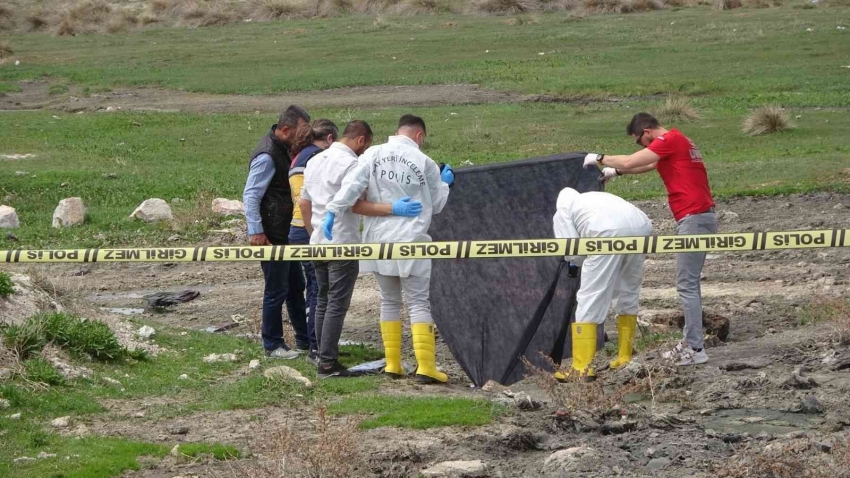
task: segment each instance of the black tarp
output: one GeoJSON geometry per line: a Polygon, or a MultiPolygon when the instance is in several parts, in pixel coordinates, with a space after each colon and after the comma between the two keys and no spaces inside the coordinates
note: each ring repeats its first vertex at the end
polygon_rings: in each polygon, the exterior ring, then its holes
{"type": "MultiPolygon", "coordinates": [[[[522,378],[524,371],[522,363],[510,368],[515,349],[550,286],[563,259],[557,258],[513,259],[434,260],[431,284],[431,300],[434,319],[442,337],[458,362],[477,386],[492,380],[508,385],[522,378]]],[[[445,209],[433,219],[430,233],[435,241],[464,240],[534,239],[553,237],[553,217],[559,192],[565,187],[572,187],[581,192],[601,190],[599,169],[582,169],[584,153],[566,153],[506,163],[455,169],[456,181],[445,209]]],[[[578,286],[578,278],[569,278],[565,270],[560,276],[554,296],[524,354],[534,364],[545,369],[552,369],[540,352],[550,356],[578,286]]]]}

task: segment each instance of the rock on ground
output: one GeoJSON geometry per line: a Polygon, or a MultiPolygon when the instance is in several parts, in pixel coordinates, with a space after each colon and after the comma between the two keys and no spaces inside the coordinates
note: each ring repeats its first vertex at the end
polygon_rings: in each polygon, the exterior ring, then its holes
{"type": "Polygon", "coordinates": [[[231,200],[224,198],[215,198],[212,203],[212,211],[215,213],[227,216],[231,216],[244,215],[244,206],[242,202],[237,200],[231,200]]]}
{"type": "Polygon", "coordinates": [[[81,198],[77,197],[63,199],[60,201],[54,212],[52,226],[54,228],[70,227],[80,225],[85,222],[86,212],[86,208],[81,198]]]}
{"type": "Polygon", "coordinates": [[[69,426],[70,420],[70,416],[65,416],[67,417],[63,417],[57,418],[51,421],[51,426],[54,428],[66,428],[69,426]]]}
{"type": "Polygon", "coordinates": [[[579,446],[553,452],[550,456],[545,459],[543,466],[543,471],[552,474],[557,474],[563,471],[572,472],[585,472],[598,471],[602,464],[600,453],[595,449],[585,446],[579,446]]]}
{"type": "Polygon", "coordinates": [[[482,460],[472,460],[470,461],[449,461],[440,463],[424,470],[419,475],[428,478],[447,477],[470,478],[486,476],[486,466],[482,460]]]}
{"type": "Polygon", "coordinates": [[[147,326],[142,326],[137,332],[137,336],[143,339],[148,339],[154,335],[156,333],[154,328],[146,325],[147,326]]]}
{"type": "Polygon", "coordinates": [[[229,362],[233,362],[237,361],[236,355],[231,353],[227,353],[223,354],[211,354],[203,358],[204,363],[229,362]]]}
{"type": "Polygon", "coordinates": [[[292,380],[297,381],[303,384],[308,388],[312,388],[312,382],[295,369],[287,366],[279,366],[266,369],[263,373],[264,377],[271,380],[292,380]]]}
{"type": "Polygon", "coordinates": [[[11,276],[15,292],[4,300],[0,300],[0,323],[19,325],[23,323],[27,318],[40,312],[61,311],[63,307],[56,302],[44,291],[37,287],[31,277],[26,275],[14,273],[11,276]]]}
{"type": "Polygon", "coordinates": [[[17,213],[15,209],[9,206],[4,205],[0,205],[0,228],[19,228],[19,219],[17,213]]]}
{"type": "Polygon", "coordinates": [[[163,199],[153,198],[144,201],[129,217],[140,219],[146,222],[171,221],[173,218],[171,208],[163,199]]]}

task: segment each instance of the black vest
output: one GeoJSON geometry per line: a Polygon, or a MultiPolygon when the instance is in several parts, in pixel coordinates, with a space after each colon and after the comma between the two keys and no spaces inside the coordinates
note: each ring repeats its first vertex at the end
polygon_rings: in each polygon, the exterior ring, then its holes
{"type": "Polygon", "coordinates": [[[273,125],[269,134],[260,139],[259,143],[250,155],[249,167],[255,158],[264,153],[270,155],[274,163],[275,173],[261,201],[260,212],[264,232],[270,242],[275,245],[284,245],[288,243],[289,229],[293,214],[293,205],[290,185],[288,179],[288,174],[291,160],[286,147],[273,135],[277,125],[273,125]]]}

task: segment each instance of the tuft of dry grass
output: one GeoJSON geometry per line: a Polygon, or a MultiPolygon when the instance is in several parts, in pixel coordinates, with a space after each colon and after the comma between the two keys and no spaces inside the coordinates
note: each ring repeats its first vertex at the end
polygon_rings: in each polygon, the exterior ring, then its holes
{"type": "Polygon", "coordinates": [[[39,9],[33,9],[28,12],[25,17],[25,22],[29,31],[40,31],[44,29],[49,25],[49,21],[47,16],[43,10],[39,9]]]}
{"type": "Polygon", "coordinates": [[[805,323],[827,323],[834,331],[834,341],[838,345],[846,345],[850,344],[850,300],[843,298],[836,298],[816,297],[808,306],[802,318],[805,323]]]}
{"type": "Polygon", "coordinates": [[[358,13],[375,14],[385,13],[399,5],[404,0],[355,0],[353,10],[358,13]]]}
{"type": "Polygon", "coordinates": [[[700,119],[700,113],[694,108],[686,97],[669,95],[658,110],[656,115],[663,124],[669,123],[688,122],[700,119]]]}
{"type": "Polygon", "coordinates": [[[272,20],[289,20],[295,18],[305,18],[313,16],[317,11],[316,6],[307,0],[252,0],[251,3],[254,7],[257,17],[272,20]]]}
{"type": "MultiPolygon", "coordinates": [[[[582,377],[575,373],[567,375],[567,383],[562,383],[556,380],[553,373],[538,368],[523,358],[529,380],[538,385],[550,398],[556,406],[563,410],[583,410],[598,413],[604,413],[614,408],[618,408],[624,404],[624,390],[619,387],[606,391],[602,380],[587,381],[582,377]]],[[[566,374],[570,371],[568,367],[560,370],[566,374]]]]}
{"type": "Polygon", "coordinates": [[[412,16],[442,13],[448,13],[453,11],[453,6],[451,0],[405,0],[393,7],[393,14],[412,16]]]}
{"type": "Polygon", "coordinates": [[[292,425],[286,426],[276,435],[276,449],[270,458],[262,459],[252,464],[233,463],[229,474],[222,475],[210,469],[211,475],[217,478],[233,477],[258,478],[300,477],[305,478],[351,478],[363,476],[367,468],[365,461],[358,451],[356,430],[360,420],[347,418],[334,422],[328,416],[326,407],[322,406],[317,409],[317,420],[310,420],[313,425],[312,433],[302,430],[294,430],[292,425]]]}
{"type": "Polygon", "coordinates": [[[806,477],[811,478],[845,478],[850,476],[850,450],[845,437],[832,443],[832,448],[828,454],[820,450],[821,444],[807,438],[791,440],[786,442],[774,442],[764,445],[756,443],[752,444],[712,470],[717,478],[751,478],[755,477],[788,478],[806,477]]]}
{"type": "Polygon", "coordinates": [[[738,8],[742,6],[741,0],[714,0],[712,7],[715,10],[730,10],[738,8]]]}
{"type": "Polygon", "coordinates": [[[136,27],[140,23],[139,18],[137,15],[130,11],[124,10],[113,15],[108,21],[106,25],[106,31],[111,34],[125,32],[132,28],[136,27]]]}
{"type": "Polygon", "coordinates": [[[14,52],[11,46],[7,41],[1,40],[0,41],[0,59],[6,58],[11,56],[14,52]]]}
{"type": "Polygon", "coordinates": [[[538,2],[534,0],[469,0],[469,6],[470,10],[476,13],[493,14],[499,14],[497,15],[523,13],[536,11],[538,8],[538,2]]]}
{"type": "Polygon", "coordinates": [[[749,8],[771,8],[778,7],[782,5],[782,0],[743,0],[743,5],[749,8]]]}
{"type": "Polygon", "coordinates": [[[15,13],[12,7],[8,5],[4,4],[0,4],[0,31],[14,29],[16,25],[15,18],[15,13]]]}
{"type": "Polygon", "coordinates": [[[585,0],[583,5],[580,5],[579,9],[583,14],[594,13],[628,13],[640,11],[647,11],[663,9],[665,4],[660,0],[585,0]]]}
{"type": "Polygon", "coordinates": [[[794,126],[788,114],[782,107],[771,105],[756,109],[745,119],[742,125],[742,132],[750,136],[755,136],[783,131],[794,128],[794,126]]]}

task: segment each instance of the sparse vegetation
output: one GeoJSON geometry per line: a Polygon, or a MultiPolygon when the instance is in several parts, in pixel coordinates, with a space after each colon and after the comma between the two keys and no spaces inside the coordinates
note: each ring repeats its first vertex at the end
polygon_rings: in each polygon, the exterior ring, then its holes
{"type": "Polygon", "coordinates": [[[64,377],[56,369],[53,365],[46,360],[40,357],[27,359],[24,363],[24,370],[27,380],[34,382],[52,386],[59,386],[65,383],[64,377]]]}
{"type": "Polygon", "coordinates": [[[846,441],[837,440],[836,443],[830,443],[830,453],[823,453],[819,448],[819,444],[807,438],[776,442],[767,445],[759,444],[751,444],[737,453],[726,463],[716,467],[713,471],[718,478],[794,478],[802,476],[813,478],[847,478],[850,467],[850,448],[846,441]]]}
{"type": "Polygon", "coordinates": [[[14,284],[10,275],[4,271],[0,271],[0,298],[5,299],[15,293],[14,284]]]}
{"type": "Polygon", "coordinates": [[[757,136],[767,134],[775,133],[795,128],[788,114],[784,108],[775,105],[760,107],[749,114],[745,119],[742,126],[742,131],[749,136],[757,136]]]}
{"type": "Polygon", "coordinates": [[[839,345],[845,345],[850,344],[850,299],[842,298],[831,298],[817,297],[801,312],[800,321],[801,325],[825,323],[834,330],[834,341],[839,345]]]}
{"type": "Polygon", "coordinates": [[[104,323],[59,313],[32,316],[20,325],[8,325],[2,331],[4,344],[23,360],[38,352],[49,342],[66,349],[78,356],[104,361],[114,361],[132,356],[138,358],[143,356],[136,354],[132,354],[120,344],[111,329],[104,323]]]}
{"type": "Polygon", "coordinates": [[[275,460],[281,476],[303,476],[309,478],[332,477],[348,478],[358,476],[358,471],[366,468],[364,459],[358,452],[357,447],[356,430],[358,423],[357,419],[345,418],[334,423],[329,416],[326,407],[318,407],[313,434],[287,427],[281,431],[278,439],[279,457],[275,460]]]}
{"type": "Polygon", "coordinates": [[[713,5],[713,9],[718,10],[730,10],[740,8],[742,4],[741,0],[714,0],[713,5]]]}
{"type": "Polygon", "coordinates": [[[686,97],[669,95],[658,110],[657,117],[662,123],[671,124],[694,121],[700,118],[699,112],[694,108],[686,97]]]}
{"type": "Polygon", "coordinates": [[[11,46],[8,41],[4,40],[0,41],[0,59],[6,58],[12,55],[14,52],[11,46]]]}

